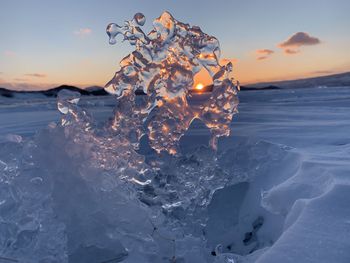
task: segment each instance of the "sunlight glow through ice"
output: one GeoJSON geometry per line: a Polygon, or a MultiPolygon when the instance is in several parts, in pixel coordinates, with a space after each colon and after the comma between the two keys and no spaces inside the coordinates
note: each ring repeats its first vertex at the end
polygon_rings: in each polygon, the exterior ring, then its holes
{"type": "Polygon", "coordinates": [[[120,69],[106,86],[105,90],[118,96],[118,102],[124,105],[116,112],[113,127],[117,130],[123,131],[133,126],[137,141],[146,133],[150,141],[151,147],[158,152],[165,151],[174,154],[178,152],[177,143],[189,127],[194,119],[200,119],[210,130],[212,134],[210,144],[213,149],[217,149],[217,138],[221,136],[228,136],[230,132],[230,124],[238,106],[237,89],[231,76],[232,68],[231,61],[225,65],[219,65],[220,52],[219,41],[214,37],[202,32],[198,26],[192,26],[177,21],[169,12],[165,12],[159,17],[153,21],[153,30],[146,35],[140,28],[145,22],[144,14],[137,13],[132,20],[128,21],[122,26],[112,23],[107,26],[107,32],[110,44],[115,44],[117,35],[122,35],[125,40],[135,47],[135,51],[123,58],[120,64],[120,69]],[[193,89],[194,77],[202,68],[206,69],[212,78],[213,90],[208,100],[199,106],[192,106],[188,103],[188,99],[191,95],[190,90],[193,89]],[[135,90],[142,90],[147,96],[144,104],[136,105],[135,100],[135,90]],[[125,127],[125,118],[128,119],[125,127]],[[147,128],[143,128],[146,122],[147,128]]]}

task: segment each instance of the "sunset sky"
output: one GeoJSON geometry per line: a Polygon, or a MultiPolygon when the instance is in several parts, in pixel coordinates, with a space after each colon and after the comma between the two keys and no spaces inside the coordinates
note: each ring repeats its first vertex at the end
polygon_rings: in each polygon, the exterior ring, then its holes
{"type": "MultiPolygon", "coordinates": [[[[119,67],[118,62],[133,49],[127,42],[110,46],[105,31],[106,25],[111,22],[122,24],[124,20],[130,20],[136,12],[142,12],[146,17],[146,24],[143,28],[146,33],[151,29],[151,21],[167,9],[177,20],[194,25],[199,25],[204,32],[217,37],[220,41],[223,61],[233,60],[235,77],[244,84],[264,81],[289,79],[330,74],[350,71],[350,0],[295,0],[291,1],[271,0],[228,1],[218,0],[203,1],[191,0],[94,0],[59,1],[41,0],[0,0],[0,87],[19,89],[41,89],[66,84],[82,86],[103,85],[110,80],[119,67]]],[[[200,76],[196,81],[208,82],[200,76]]]]}

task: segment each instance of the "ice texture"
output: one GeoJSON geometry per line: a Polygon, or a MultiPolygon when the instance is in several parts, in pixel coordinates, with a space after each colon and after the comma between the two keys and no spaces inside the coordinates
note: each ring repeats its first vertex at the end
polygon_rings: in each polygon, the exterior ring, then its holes
{"type": "Polygon", "coordinates": [[[267,143],[241,140],[233,144],[228,140],[221,145],[218,154],[209,148],[202,146],[189,151],[181,156],[147,154],[146,158],[134,151],[132,144],[109,132],[108,125],[104,128],[96,125],[86,111],[75,104],[78,94],[62,91],[59,100],[67,99],[69,111],[63,111],[61,123],[57,126],[51,125],[29,141],[10,141],[3,145],[0,153],[2,182],[1,187],[1,214],[3,246],[0,255],[27,263],[46,262],[73,263],[115,262],[235,262],[250,251],[262,249],[277,238],[274,230],[270,234],[265,227],[275,222],[263,222],[261,217],[268,218],[272,215],[260,207],[260,185],[271,187],[276,181],[273,171],[284,171],[287,164],[294,161],[286,152],[284,148],[267,143]],[[142,156],[138,163],[132,163],[128,157],[142,156]],[[253,235],[251,240],[244,236],[251,231],[253,235]],[[225,248],[231,244],[232,250],[225,248]],[[215,256],[210,253],[215,250],[215,256]]]}
{"type": "Polygon", "coordinates": [[[168,12],[163,12],[160,17],[153,21],[153,28],[147,35],[139,28],[146,22],[143,14],[137,13],[132,20],[125,22],[123,26],[113,23],[109,24],[106,31],[109,37],[109,44],[117,43],[116,37],[120,35],[132,45],[135,46],[135,51],[123,58],[120,63],[120,70],[116,72],[112,80],[108,82],[105,88],[109,93],[117,95],[117,101],[121,104],[115,114],[113,126],[116,130],[129,135],[129,139],[134,140],[135,146],[143,134],[147,134],[151,147],[158,152],[165,151],[175,155],[178,151],[178,143],[180,139],[188,129],[194,119],[200,119],[210,130],[212,135],[210,144],[213,149],[217,149],[217,138],[221,136],[228,136],[230,132],[230,124],[238,106],[237,87],[231,75],[233,63],[229,62],[225,65],[219,65],[220,51],[219,41],[214,37],[204,33],[198,26],[192,26],[178,21],[168,12]],[[206,69],[212,79],[213,91],[208,99],[200,105],[192,106],[188,102],[194,82],[194,77],[202,68],[206,69]],[[146,95],[145,101],[137,106],[135,102],[135,94],[136,90],[142,90],[146,95]],[[130,135],[130,127],[133,127],[133,131],[130,135]]]}
{"type": "MultiPolygon", "coordinates": [[[[115,130],[115,117],[103,127],[98,126],[86,110],[78,106],[79,94],[74,92],[64,90],[59,93],[58,100],[58,107],[62,114],[61,123],[66,143],[70,145],[68,154],[75,156],[84,156],[88,163],[90,168],[103,169],[125,183],[129,183],[131,188],[136,192],[139,200],[152,208],[153,214],[166,213],[166,225],[172,225],[173,232],[176,228],[178,233],[185,232],[189,233],[199,225],[205,225],[206,221],[204,214],[214,192],[222,187],[238,180],[240,176],[232,177],[229,170],[221,168],[217,164],[218,156],[212,149],[202,146],[191,153],[179,156],[174,156],[166,152],[147,155],[147,159],[135,149],[134,141],[130,139],[129,133],[125,133],[115,130]],[[192,222],[182,220],[183,215],[192,222]],[[179,213],[184,214],[179,217],[179,213]]],[[[118,111],[123,104],[116,103],[115,116],[118,111]]],[[[124,130],[134,131],[127,124],[124,130]]],[[[136,102],[144,98],[135,98],[136,102]]]]}

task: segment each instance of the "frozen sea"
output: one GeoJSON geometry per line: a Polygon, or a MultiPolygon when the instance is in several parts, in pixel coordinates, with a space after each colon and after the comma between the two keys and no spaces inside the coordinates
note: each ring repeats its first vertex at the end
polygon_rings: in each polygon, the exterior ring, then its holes
{"type": "MultiPolygon", "coordinates": [[[[239,182],[216,192],[209,207],[209,217],[206,229],[208,250],[213,252],[204,259],[208,262],[309,263],[350,263],[350,87],[321,87],[316,88],[250,91],[239,92],[239,113],[233,117],[231,137],[219,139],[219,152],[230,147],[231,154],[224,160],[222,165],[230,166],[242,174],[254,172],[254,176],[248,176],[249,180],[239,182]],[[218,243],[223,248],[217,249],[218,243]]],[[[60,115],[56,107],[56,98],[24,97],[0,98],[0,152],[8,142],[18,143],[32,137],[39,131],[59,121],[60,115]]],[[[80,104],[91,112],[95,119],[103,122],[111,116],[115,102],[112,96],[83,97],[80,104]]],[[[0,199],[0,262],[12,262],[8,259],[18,258],[16,262],[34,262],[26,259],[25,249],[17,253],[21,254],[17,257],[15,252],[6,249],[8,242],[4,234],[7,230],[2,224],[4,220],[1,212],[6,203],[0,199]]],[[[208,140],[208,131],[199,123],[194,123],[180,143],[185,153],[208,140]]],[[[173,262],[205,262],[202,258],[190,257],[184,252],[181,260],[173,262]]],[[[132,260],[132,256],[115,262],[153,262],[132,260]]],[[[68,262],[104,262],[91,260],[84,261],[74,260],[72,256],[68,262]]],[[[48,260],[39,262],[57,262],[48,260]]]]}

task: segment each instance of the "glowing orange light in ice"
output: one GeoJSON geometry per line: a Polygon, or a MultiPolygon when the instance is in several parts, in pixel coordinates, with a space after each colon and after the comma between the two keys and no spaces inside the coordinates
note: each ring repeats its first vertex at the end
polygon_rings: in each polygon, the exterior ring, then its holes
{"type": "Polygon", "coordinates": [[[164,133],[168,133],[169,131],[169,127],[165,125],[163,125],[162,128],[162,130],[164,133]]]}
{"type": "Polygon", "coordinates": [[[205,86],[201,83],[199,83],[195,86],[195,90],[198,90],[199,91],[203,89],[204,87],[205,86]]]}

